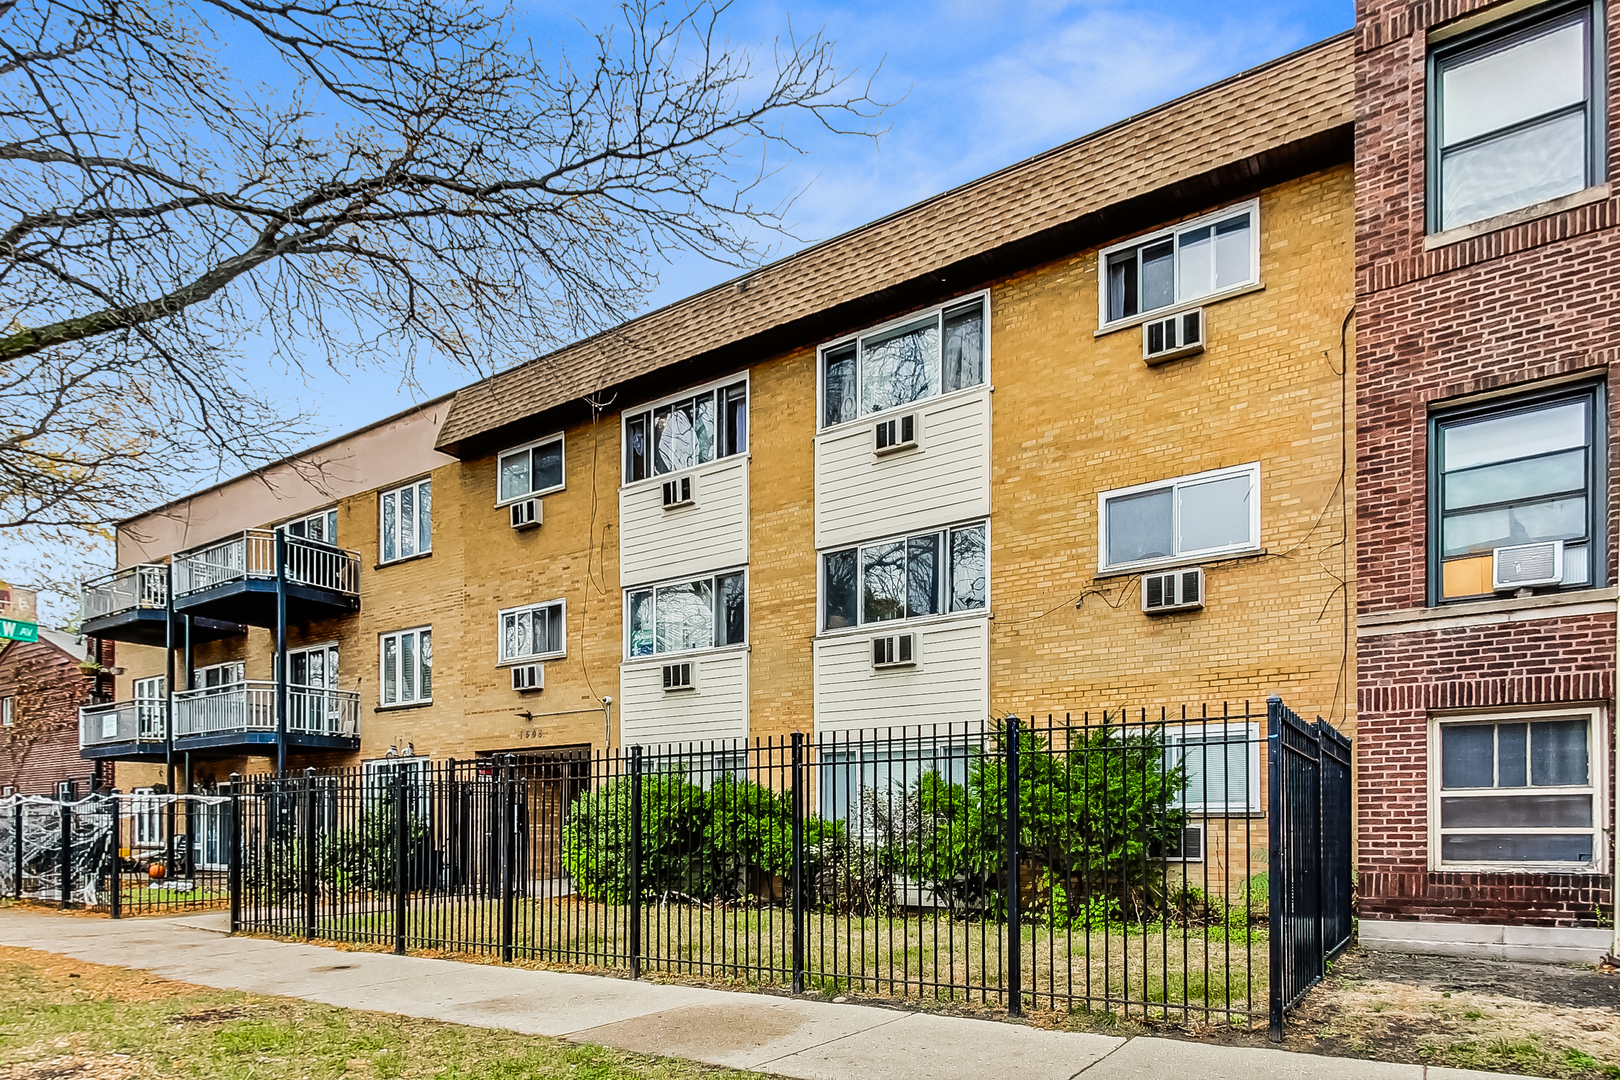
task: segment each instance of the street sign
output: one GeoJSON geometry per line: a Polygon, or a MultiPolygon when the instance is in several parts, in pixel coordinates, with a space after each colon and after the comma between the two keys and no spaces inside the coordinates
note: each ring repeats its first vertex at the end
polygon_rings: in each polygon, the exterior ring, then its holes
{"type": "Polygon", "coordinates": [[[7,639],[22,642],[38,642],[38,623],[0,618],[0,639],[7,639]]]}

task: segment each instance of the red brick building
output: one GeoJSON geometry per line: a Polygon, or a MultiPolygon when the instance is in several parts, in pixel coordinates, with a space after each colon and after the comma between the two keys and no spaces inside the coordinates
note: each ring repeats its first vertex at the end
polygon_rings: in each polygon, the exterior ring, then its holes
{"type": "MultiPolygon", "coordinates": [[[[0,641],[0,790],[10,789],[23,794],[55,795],[61,782],[72,781],[75,795],[82,798],[94,783],[111,785],[111,767],[107,763],[86,761],[79,756],[79,706],[90,703],[96,680],[79,668],[91,655],[89,642],[73,635],[41,628],[38,642],[0,641]]],[[[111,646],[103,646],[105,662],[110,662],[111,646]]]]}
{"type": "Polygon", "coordinates": [[[1620,8],[1591,3],[1359,0],[1357,61],[1357,377],[1359,884],[1362,941],[1369,945],[1527,958],[1594,960],[1610,947],[1612,854],[1616,588],[1610,366],[1620,358],[1620,205],[1608,184],[1620,8]]]}

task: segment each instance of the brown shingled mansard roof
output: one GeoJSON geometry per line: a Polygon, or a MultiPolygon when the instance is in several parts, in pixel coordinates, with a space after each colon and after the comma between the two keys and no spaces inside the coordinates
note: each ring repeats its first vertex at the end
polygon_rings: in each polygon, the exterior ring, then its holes
{"type": "Polygon", "coordinates": [[[1248,190],[1350,159],[1354,101],[1352,38],[1348,32],[1247,71],[939,195],[722,284],[464,388],[456,394],[436,448],[461,457],[477,456],[521,435],[518,425],[548,424],[584,407],[584,398],[617,392],[622,406],[656,385],[699,381],[794,348],[802,347],[960,292],[996,277],[1201,209],[1228,191],[1248,190]]]}

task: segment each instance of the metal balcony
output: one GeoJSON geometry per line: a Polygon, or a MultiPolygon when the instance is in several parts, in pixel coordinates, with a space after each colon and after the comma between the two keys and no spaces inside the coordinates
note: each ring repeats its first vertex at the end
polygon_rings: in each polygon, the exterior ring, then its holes
{"type": "Polygon", "coordinates": [[[163,760],[166,748],[164,717],[164,702],[158,699],[143,699],[82,707],[80,711],[80,755],[85,758],[113,758],[121,760],[163,760]]]}
{"type": "MultiPolygon", "coordinates": [[[[190,752],[209,749],[262,754],[277,743],[276,684],[270,681],[251,680],[179,693],[173,696],[175,749],[190,752]]],[[[286,722],[287,744],[290,748],[349,750],[359,747],[359,693],[304,686],[286,687],[286,722]]]]}
{"type": "MultiPolygon", "coordinates": [[[[137,564],[82,583],[80,627],[84,635],[110,640],[160,647],[166,645],[165,622],[168,612],[169,566],[162,564],[137,564]]],[[[213,640],[242,633],[246,630],[241,624],[210,619],[193,619],[192,642],[213,640]]]]}
{"type": "Polygon", "coordinates": [[[354,612],[359,606],[360,559],[358,553],[294,536],[280,537],[272,530],[250,530],[206,546],[176,555],[172,566],[175,611],[264,627],[276,626],[278,590],[286,596],[288,624],[297,624],[354,612]],[[278,565],[278,542],[282,554],[278,565]]]}

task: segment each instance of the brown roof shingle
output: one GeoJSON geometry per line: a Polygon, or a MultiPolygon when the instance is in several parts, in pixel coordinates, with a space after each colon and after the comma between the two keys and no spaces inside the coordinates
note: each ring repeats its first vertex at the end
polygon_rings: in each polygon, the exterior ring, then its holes
{"type": "Polygon", "coordinates": [[[984,177],[607,331],[459,390],[440,434],[437,448],[453,453],[469,440],[664,367],[722,348],[966,260],[1034,237],[1070,221],[1350,125],[1354,116],[1353,39],[1349,32],[1243,73],[984,177]]]}

